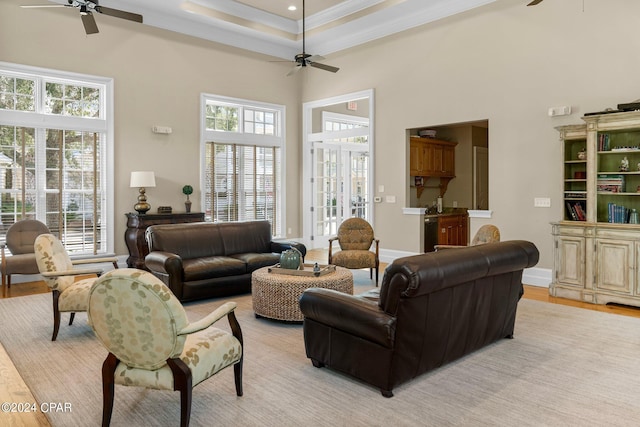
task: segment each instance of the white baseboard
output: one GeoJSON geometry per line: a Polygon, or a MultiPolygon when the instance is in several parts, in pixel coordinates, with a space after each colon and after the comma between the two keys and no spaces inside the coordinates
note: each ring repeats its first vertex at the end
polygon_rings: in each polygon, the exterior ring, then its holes
{"type": "Polygon", "coordinates": [[[532,267],[534,268],[525,269],[523,275],[523,283],[527,285],[542,287],[548,288],[552,280],[552,269],[547,269],[532,267]]]}

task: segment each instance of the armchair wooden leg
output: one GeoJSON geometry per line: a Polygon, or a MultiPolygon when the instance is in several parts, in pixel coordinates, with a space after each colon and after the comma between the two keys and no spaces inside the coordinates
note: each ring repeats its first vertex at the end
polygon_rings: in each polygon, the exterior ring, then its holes
{"type": "Polygon", "coordinates": [[[234,376],[235,382],[236,392],[239,397],[243,395],[242,379],[243,361],[243,357],[242,357],[239,362],[234,365],[234,376]]]}
{"type": "Polygon", "coordinates": [[[192,396],[192,374],[185,362],[178,358],[174,358],[172,359],[167,359],[167,363],[172,371],[174,379],[174,390],[180,391],[181,399],[181,427],[188,427],[190,419],[192,396]]]}
{"type": "Polygon", "coordinates": [[[119,362],[115,355],[110,352],[103,364],[102,369],[103,395],[103,404],[102,427],[109,427],[111,419],[114,399],[114,376],[116,367],[119,362]]]}
{"type": "Polygon", "coordinates": [[[52,338],[51,340],[54,341],[56,340],[60,325],[60,313],[58,305],[59,301],[60,292],[56,290],[52,290],[53,302],[53,308],[54,326],[52,338]]]}
{"type": "Polygon", "coordinates": [[[234,373],[236,390],[237,396],[243,396],[242,379],[242,374],[244,353],[243,338],[241,328],[238,322],[234,312],[232,310],[227,316],[233,335],[241,344],[243,353],[239,361],[234,366],[234,373]]]}

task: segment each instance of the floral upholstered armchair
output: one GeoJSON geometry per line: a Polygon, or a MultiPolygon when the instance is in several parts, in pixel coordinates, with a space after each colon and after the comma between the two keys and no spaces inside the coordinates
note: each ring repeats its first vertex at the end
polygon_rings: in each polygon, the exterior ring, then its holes
{"type": "MultiPolygon", "coordinates": [[[[500,231],[495,225],[487,224],[480,227],[476,233],[469,246],[472,246],[489,243],[498,242],[500,241],[500,231]]],[[[436,245],[434,250],[466,247],[467,246],[445,245],[436,245]]]]}
{"type": "Polygon", "coordinates": [[[54,328],[52,336],[52,341],[56,340],[59,329],[62,312],[71,312],[69,326],[73,323],[76,312],[83,312],[87,310],[89,291],[99,275],[103,273],[103,268],[99,267],[84,268],[80,269],[73,267],[81,264],[111,262],[114,268],[118,268],[116,257],[102,258],[96,258],[72,261],[62,243],[53,234],[41,234],[35,239],[34,248],[37,265],[40,273],[43,277],[46,284],[52,289],[54,317],[54,328]],[[77,276],[83,276],[90,275],[93,276],[76,280],[77,276]]]}
{"type": "Polygon", "coordinates": [[[342,223],[338,229],[337,236],[329,239],[328,263],[350,269],[370,268],[370,278],[372,278],[373,270],[375,267],[376,275],[376,287],[378,283],[379,271],[379,240],[375,238],[373,229],[367,221],[361,218],[349,218],[342,223]],[[341,250],[335,253],[332,251],[333,242],[337,240],[341,250]],[[375,241],[375,252],[371,252],[370,248],[375,241]]]}
{"type": "Polygon", "coordinates": [[[190,418],[192,388],[228,366],[234,366],[236,394],[242,396],[242,377],[243,343],[241,330],[234,313],[237,303],[227,302],[199,321],[190,323],[182,305],[168,287],[151,273],[141,270],[127,268],[109,272],[98,279],[90,290],[88,314],[89,322],[98,338],[109,352],[102,369],[103,393],[103,426],[110,425],[114,398],[114,384],[166,390],[179,390],[181,394],[181,426],[187,426],[190,418]],[[211,326],[226,315],[228,319],[232,333],[211,326]]]}

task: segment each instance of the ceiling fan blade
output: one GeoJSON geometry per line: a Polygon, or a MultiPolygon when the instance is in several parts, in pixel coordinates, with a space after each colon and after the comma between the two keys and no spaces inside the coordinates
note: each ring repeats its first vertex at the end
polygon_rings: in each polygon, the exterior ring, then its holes
{"type": "Polygon", "coordinates": [[[144,22],[142,15],[137,14],[120,10],[110,8],[102,6],[95,6],[95,10],[103,14],[140,23],[144,22]]]}
{"type": "Polygon", "coordinates": [[[286,75],[287,77],[297,73],[298,72],[302,69],[302,66],[300,65],[295,65],[286,75]]]}
{"type": "Polygon", "coordinates": [[[544,0],[535,0],[531,1],[528,5],[527,3],[527,6],[533,6],[538,4],[542,2],[544,0]]]}
{"type": "Polygon", "coordinates": [[[90,34],[94,34],[99,32],[96,22],[93,16],[90,12],[85,12],[87,13],[81,14],[81,16],[82,22],[84,26],[86,34],[88,35],[90,34]]]}
{"type": "Polygon", "coordinates": [[[20,5],[20,8],[47,8],[51,7],[55,8],[62,7],[67,7],[71,5],[53,4],[44,4],[42,5],[20,5]]]}
{"type": "Polygon", "coordinates": [[[311,55],[306,58],[307,61],[313,62],[318,61],[322,61],[326,59],[326,58],[320,55],[311,55]]]}
{"type": "Polygon", "coordinates": [[[327,71],[335,73],[339,70],[339,68],[324,64],[316,62],[309,62],[309,66],[317,68],[327,71]]]}

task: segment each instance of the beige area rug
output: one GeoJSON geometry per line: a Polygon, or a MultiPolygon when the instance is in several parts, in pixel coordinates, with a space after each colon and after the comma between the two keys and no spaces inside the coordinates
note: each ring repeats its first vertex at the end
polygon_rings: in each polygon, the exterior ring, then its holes
{"type": "MultiPolygon", "coordinates": [[[[301,326],[255,318],[251,308],[251,295],[227,298],[239,302],[238,317],[245,337],[244,397],[236,397],[232,370],[228,369],[194,388],[191,426],[592,426],[637,425],[640,418],[640,319],[620,316],[528,300],[520,301],[514,340],[504,340],[395,389],[395,398],[383,398],[378,390],[325,368],[314,368],[305,355],[301,326]]],[[[62,324],[57,342],[51,342],[51,298],[47,294],[0,300],[0,340],[38,401],[71,405],[71,411],[46,414],[53,426],[97,426],[101,419],[101,392],[100,367],[107,353],[94,337],[83,313],[77,316],[73,326],[62,324]]],[[[112,426],[179,426],[179,396],[177,392],[157,391],[117,386],[112,426]]],[[[186,304],[190,319],[196,320],[226,299],[186,304]]],[[[357,271],[356,292],[371,288],[367,273],[357,271]]]]}

